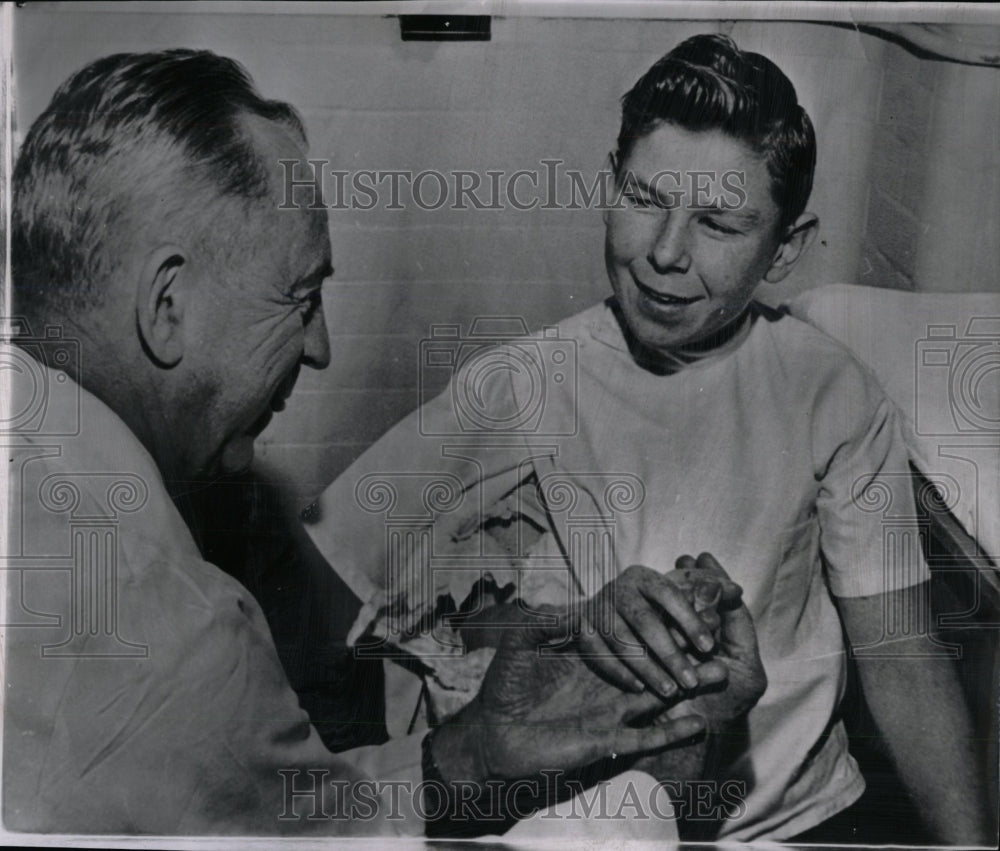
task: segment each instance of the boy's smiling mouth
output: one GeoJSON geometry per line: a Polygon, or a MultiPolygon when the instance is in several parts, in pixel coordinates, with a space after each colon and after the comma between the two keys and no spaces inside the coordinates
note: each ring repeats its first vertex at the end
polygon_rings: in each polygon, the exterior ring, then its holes
{"type": "Polygon", "coordinates": [[[697,296],[686,298],[679,297],[659,292],[641,283],[633,276],[633,280],[639,292],[655,303],[666,306],[675,307],[687,306],[703,299],[703,296],[697,296]]]}

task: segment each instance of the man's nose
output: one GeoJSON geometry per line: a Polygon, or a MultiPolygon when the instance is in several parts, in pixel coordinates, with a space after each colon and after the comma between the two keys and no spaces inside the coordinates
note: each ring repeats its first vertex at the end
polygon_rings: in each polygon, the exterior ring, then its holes
{"type": "Polygon", "coordinates": [[[304,342],[302,358],[303,363],[313,368],[323,370],[329,365],[331,358],[330,344],[324,312],[323,305],[321,301],[312,312],[305,324],[304,333],[304,342]]]}
{"type": "Polygon", "coordinates": [[[688,240],[687,218],[678,209],[667,212],[650,248],[647,259],[657,272],[664,273],[673,271],[686,272],[690,264],[688,240]]]}

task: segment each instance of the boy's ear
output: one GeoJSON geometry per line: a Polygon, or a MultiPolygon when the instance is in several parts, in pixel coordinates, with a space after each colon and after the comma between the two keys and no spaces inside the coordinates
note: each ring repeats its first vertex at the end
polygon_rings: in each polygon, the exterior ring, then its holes
{"type": "Polygon", "coordinates": [[[183,325],[188,292],[188,266],[186,252],[176,245],[161,245],[149,253],[142,265],[137,283],[136,313],[137,327],[144,349],[159,366],[170,368],[180,362],[184,353],[183,325]]]}
{"type": "Polygon", "coordinates": [[[787,228],[770,267],[764,276],[764,280],[773,283],[780,281],[788,275],[796,263],[805,253],[815,238],[818,231],[819,221],[817,216],[806,211],[792,225],[787,228]]]}
{"type": "Polygon", "coordinates": [[[607,158],[607,167],[610,172],[612,177],[611,186],[612,194],[610,199],[610,204],[605,204],[602,209],[602,220],[604,225],[608,226],[610,209],[618,199],[619,187],[618,176],[619,178],[619,162],[615,151],[609,151],[607,158]]]}

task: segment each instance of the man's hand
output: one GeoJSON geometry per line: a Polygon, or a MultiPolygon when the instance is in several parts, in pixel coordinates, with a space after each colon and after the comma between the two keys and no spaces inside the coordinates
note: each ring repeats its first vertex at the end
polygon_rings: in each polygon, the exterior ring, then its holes
{"type": "Polygon", "coordinates": [[[696,559],[686,555],[678,559],[675,570],[665,574],[640,565],[632,565],[602,589],[588,604],[588,618],[578,639],[580,652],[597,671],[624,689],[634,691],[649,687],[666,699],[675,697],[681,689],[690,690],[723,680],[727,674],[723,665],[710,662],[698,668],[695,656],[709,654],[716,649],[716,632],[720,625],[716,605],[727,606],[738,600],[742,592],[710,554],[703,553],[696,559]]]}
{"type": "Polygon", "coordinates": [[[476,699],[434,734],[432,754],[445,780],[513,779],[533,776],[545,768],[570,770],[588,765],[604,757],[658,751],[699,734],[705,727],[704,719],[686,712],[661,724],[632,728],[629,723],[661,712],[668,705],[652,692],[626,693],[597,676],[569,649],[545,652],[548,644],[565,636],[569,614],[550,610],[553,624],[514,626],[507,630],[476,699]]]}

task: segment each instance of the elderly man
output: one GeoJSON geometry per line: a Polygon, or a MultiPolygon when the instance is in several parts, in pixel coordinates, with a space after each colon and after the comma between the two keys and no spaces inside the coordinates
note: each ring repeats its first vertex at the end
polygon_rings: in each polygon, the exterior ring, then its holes
{"type": "MultiPolygon", "coordinates": [[[[498,782],[535,777],[542,769],[583,767],[609,755],[655,752],[697,735],[707,720],[674,704],[669,720],[640,726],[628,722],[658,714],[670,705],[652,691],[622,692],[569,653],[539,656],[535,646],[569,623],[558,618],[509,631],[478,696],[454,725],[335,757],[323,746],[285,678],[260,608],[243,587],[203,558],[171,499],[198,483],[249,467],[255,439],[288,398],[302,365],[322,369],[330,360],[320,289],[333,270],[325,210],[279,210],[279,162],[306,157],[303,125],[290,105],[262,99],[238,64],[207,52],[180,51],[112,56],[90,64],[64,84],[25,138],[14,175],[13,272],[17,333],[4,358],[13,378],[9,516],[3,811],[8,830],[123,833],[367,833],[420,831],[420,816],[445,820],[456,814],[454,791],[444,781],[498,782]],[[404,794],[422,779],[438,781],[433,801],[404,794]]],[[[721,627],[720,657],[751,667],[751,677],[725,690],[735,708],[764,689],[752,628],[731,584],[707,572],[683,593],[664,583],[654,593],[663,607],[690,619],[697,594],[726,592],[688,625],[691,639],[721,627]]],[[[674,750],[678,774],[701,771],[701,744],[674,750]]],[[[718,687],[728,670],[717,660],[697,667],[701,683],[718,687]]],[[[614,676],[612,659],[594,664],[614,676]]]]}

